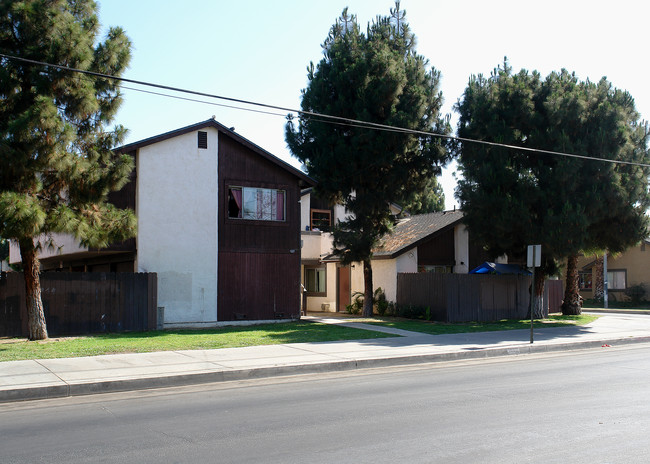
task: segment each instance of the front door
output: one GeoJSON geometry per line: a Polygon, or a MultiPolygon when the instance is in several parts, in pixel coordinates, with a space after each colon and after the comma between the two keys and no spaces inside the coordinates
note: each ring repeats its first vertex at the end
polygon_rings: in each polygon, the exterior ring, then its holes
{"type": "Polygon", "coordinates": [[[350,284],[351,276],[350,266],[342,266],[337,268],[337,280],[338,284],[337,291],[337,311],[342,312],[346,311],[346,307],[351,303],[351,288],[350,284]]]}

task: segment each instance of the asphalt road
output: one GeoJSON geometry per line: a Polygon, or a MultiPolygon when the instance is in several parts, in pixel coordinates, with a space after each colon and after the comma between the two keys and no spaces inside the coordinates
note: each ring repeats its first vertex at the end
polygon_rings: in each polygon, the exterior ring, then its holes
{"type": "Polygon", "coordinates": [[[262,463],[527,463],[625,463],[650,461],[650,345],[634,345],[548,355],[531,355],[496,359],[242,382],[223,383],[184,388],[7,404],[0,404],[0,463],[171,463],[178,462],[227,463],[249,462],[262,463]]]}

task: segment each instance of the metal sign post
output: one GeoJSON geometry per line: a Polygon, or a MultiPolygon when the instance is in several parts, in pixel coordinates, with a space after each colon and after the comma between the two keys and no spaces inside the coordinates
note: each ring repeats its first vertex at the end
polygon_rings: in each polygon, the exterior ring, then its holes
{"type": "Polygon", "coordinates": [[[535,268],[541,266],[541,245],[529,245],[527,249],[527,267],[532,268],[532,272],[531,299],[531,304],[530,311],[531,315],[530,338],[530,343],[533,344],[534,339],[533,335],[534,313],[536,303],[535,280],[535,268]]]}

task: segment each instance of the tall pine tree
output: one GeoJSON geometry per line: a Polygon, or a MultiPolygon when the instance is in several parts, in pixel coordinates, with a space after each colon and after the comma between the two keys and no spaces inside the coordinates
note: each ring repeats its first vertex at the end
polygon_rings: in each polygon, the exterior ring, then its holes
{"type": "MultiPolygon", "coordinates": [[[[576,279],[575,258],[581,250],[609,248],[619,251],[639,241],[645,235],[647,222],[645,211],[650,203],[647,190],[648,169],[638,166],[537,153],[467,142],[459,146],[460,162],[464,177],[459,183],[457,191],[466,222],[476,238],[483,241],[492,255],[522,254],[529,244],[542,244],[542,269],[536,274],[535,291],[538,297],[542,296],[544,277],[558,273],[560,263],[568,256],[570,276],[564,310],[568,313],[580,311],[574,296],[576,279]]],[[[625,92],[615,89],[604,79],[597,83],[579,82],[575,75],[563,70],[542,79],[538,73],[523,70],[514,75],[507,61],[488,78],[473,76],[456,108],[460,114],[458,130],[459,137],[606,159],[648,163],[647,127],[640,123],[632,98],[625,92]]],[[[536,309],[536,316],[542,315],[541,306],[536,309]]]]}
{"type": "MultiPolygon", "coordinates": [[[[390,232],[392,223],[389,207],[390,202],[403,203],[414,191],[421,191],[431,177],[439,174],[440,164],[446,160],[447,152],[442,142],[434,137],[368,129],[354,124],[336,124],[302,113],[297,123],[290,119],[286,128],[286,141],[293,154],[305,164],[310,175],[317,180],[319,194],[331,202],[344,205],[352,215],[334,226],[333,233],[335,251],[345,263],[362,262],[364,273],[364,316],[372,315],[372,250],[382,236],[390,232]]],[[[415,39],[397,2],[389,17],[378,17],[362,32],[354,15],[350,15],[346,9],[332,27],[322,47],[324,56],[316,67],[312,62],[308,70],[308,87],[303,90],[301,107],[303,111],[411,129],[448,134],[448,122],[439,116],[443,98],[439,90],[440,73],[427,65],[429,61],[415,52],[415,39]]]]}
{"type": "Polygon", "coordinates": [[[135,218],[132,211],[120,210],[107,203],[107,193],[120,189],[127,181],[134,164],[129,156],[112,154],[111,148],[120,144],[126,131],[120,126],[108,129],[121,101],[118,81],[87,76],[50,67],[29,64],[12,58],[16,57],[118,76],[125,70],[130,58],[130,42],[121,28],[111,28],[104,42],[97,42],[100,27],[97,16],[97,4],[91,0],[25,0],[0,3],[0,80],[0,236],[16,241],[20,248],[25,277],[29,335],[31,340],[48,338],[40,292],[38,250],[56,233],[71,233],[85,246],[99,247],[133,236],[135,232],[135,218]]]}
{"type": "Polygon", "coordinates": [[[426,183],[424,187],[421,191],[415,191],[410,195],[406,199],[402,205],[403,209],[410,214],[423,214],[443,211],[445,206],[445,198],[442,186],[438,181],[438,177],[431,176],[426,183]]]}

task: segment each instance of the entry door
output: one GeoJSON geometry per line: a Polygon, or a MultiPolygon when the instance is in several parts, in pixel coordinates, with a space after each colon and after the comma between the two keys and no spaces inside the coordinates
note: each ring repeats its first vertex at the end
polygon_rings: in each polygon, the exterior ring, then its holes
{"type": "Polygon", "coordinates": [[[337,268],[337,280],[338,284],[337,293],[337,311],[342,312],[346,312],[346,306],[351,303],[351,288],[350,284],[351,276],[350,266],[342,266],[337,268]]]}

